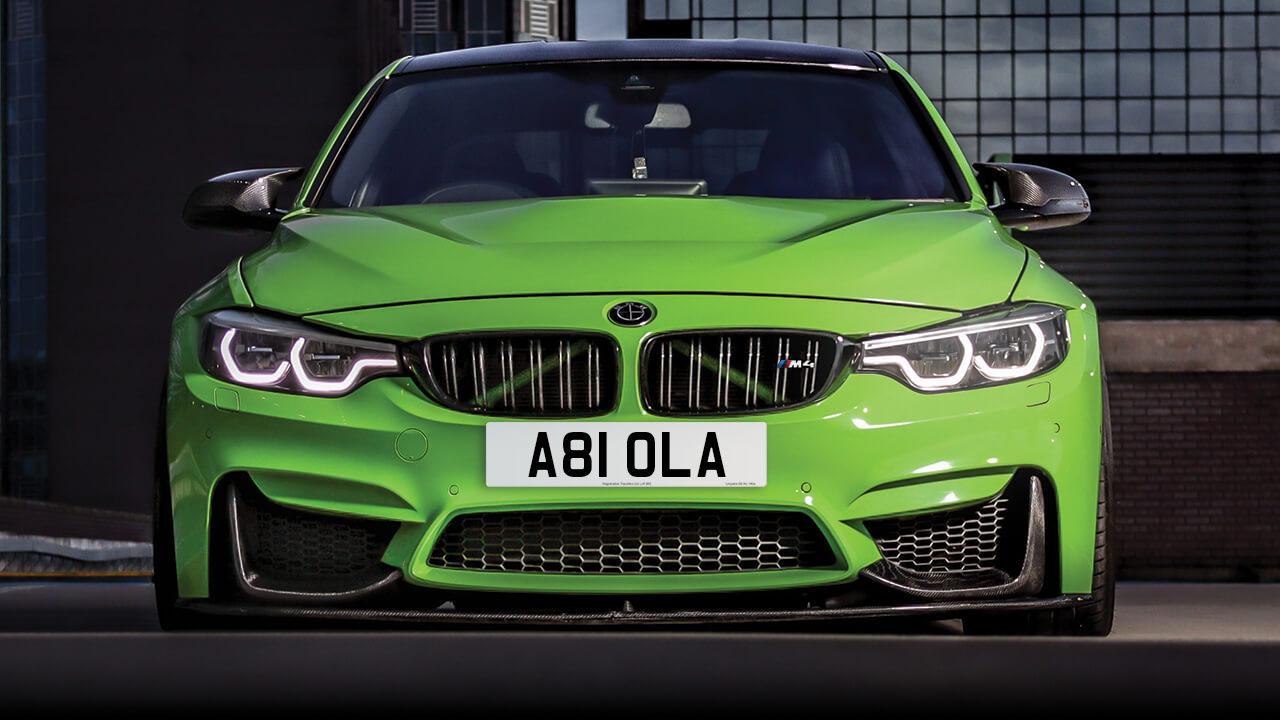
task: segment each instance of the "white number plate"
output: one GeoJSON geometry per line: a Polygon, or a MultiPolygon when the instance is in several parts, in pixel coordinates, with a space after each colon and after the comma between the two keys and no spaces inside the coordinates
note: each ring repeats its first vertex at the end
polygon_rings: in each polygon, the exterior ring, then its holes
{"type": "Polygon", "coordinates": [[[760,487],[766,485],[766,422],[597,423],[493,422],[486,425],[486,485],[493,487],[760,487]]]}

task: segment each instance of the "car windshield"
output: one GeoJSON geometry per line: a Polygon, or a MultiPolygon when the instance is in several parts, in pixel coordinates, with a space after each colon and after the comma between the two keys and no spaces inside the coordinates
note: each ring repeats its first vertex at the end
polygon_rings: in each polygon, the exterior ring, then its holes
{"type": "Polygon", "coordinates": [[[954,199],[959,196],[935,142],[889,73],[741,63],[648,62],[593,62],[412,74],[390,78],[349,141],[319,195],[319,207],[356,207],[594,195],[697,195],[832,199],[954,199]]]}

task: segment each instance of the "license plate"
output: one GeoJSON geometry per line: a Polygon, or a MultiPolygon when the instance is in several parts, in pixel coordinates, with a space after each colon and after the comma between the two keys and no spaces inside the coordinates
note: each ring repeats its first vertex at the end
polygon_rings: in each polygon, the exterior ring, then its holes
{"type": "Polygon", "coordinates": [[[492,422],[486,425],[486,485],[493,487],[759,487],[766,486],[766,422],[592,423],[492,422]]]}

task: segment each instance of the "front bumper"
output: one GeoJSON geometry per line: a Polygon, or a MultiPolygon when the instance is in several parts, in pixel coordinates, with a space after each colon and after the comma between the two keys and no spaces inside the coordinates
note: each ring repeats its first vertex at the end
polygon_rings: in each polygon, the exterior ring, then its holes
{"type": "MultiPolygon", "coordinates": [[[[609,595],[772,590],[846,584],[882,557],[863,522],[871,519],[929,512],[981,502],[998,494],[1016,473],[1031,469],[1049,484],[1049,594],[1088,594],[1091,585],[1100,451],[1101,391],[1094,316],[1074,309],[1067,314],[1073,346],[1063,365],[1028,382],[925,396],[880,375],[850,375],[815,405],[737,419],[768,422],[768,485],[754,488],[489,488],[484,481],[484,425],[490,418],[450,410],[431,402],[409,378],[378,378],[343,398],[304,397],[229,385],[207,376],[198,364],[199,318],[181,316],[175,326],[166,418],[180,596],[209,597],[215,487],[232,474],[244,473],[275,503],[307,511],[392,521],[400,525],[381,560],[414,585],[441,590],[609,595]],[[824,568],[705,574],[641,575],[568,575],[467,571],[428,566],[429,551],[449,520],[463,513],[576,508],[719,508],[791,510],[812,516],[835,552],[836,563],[824,568]]],[[[618,409],[592,421],[654,421],[641,407],[634,369],[642,340],[650,334],[689,328],[748,326],[806,328],[856,334],[911,329],[954,317],[941,311],[825,300],[680,295],[622,297],[578,296],[441,302],[329,314],[308,319],[349,330],[407,340],[431,334],[471,330],[572,327],[610,333],[620,342],[623,384],[618,409]],[[615,328],[604,319],[607,308],[622,299],[644,299],[659,307],[656,321],[642,329],[615,328]]]]}

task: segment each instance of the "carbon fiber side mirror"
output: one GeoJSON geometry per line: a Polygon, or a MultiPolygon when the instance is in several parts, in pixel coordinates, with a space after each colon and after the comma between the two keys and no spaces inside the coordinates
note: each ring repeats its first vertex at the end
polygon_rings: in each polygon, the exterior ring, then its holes
{"type": "Polygon", "coordinates": [[[211,178],[195,188],[186,201],[183,211],[184,223],[195,229],[208,228],[230,230],[273,230],[286,212],[274,207],[280,190],[285,183],[301,174],[303,168],[273,168],[238,171],[211,178]]]}
{"type": "Polygon", "coordinates": [[[1091,212],[1089,198],[1080,183],[1066,174],[1039,166],[1014,163],[976,163],[974,167],[980,184],[993,204],[991,209],[1000,223],[1007,227],[1031,231],[1064,227],[1077,224],[1088,218],[1091,212]]]}

